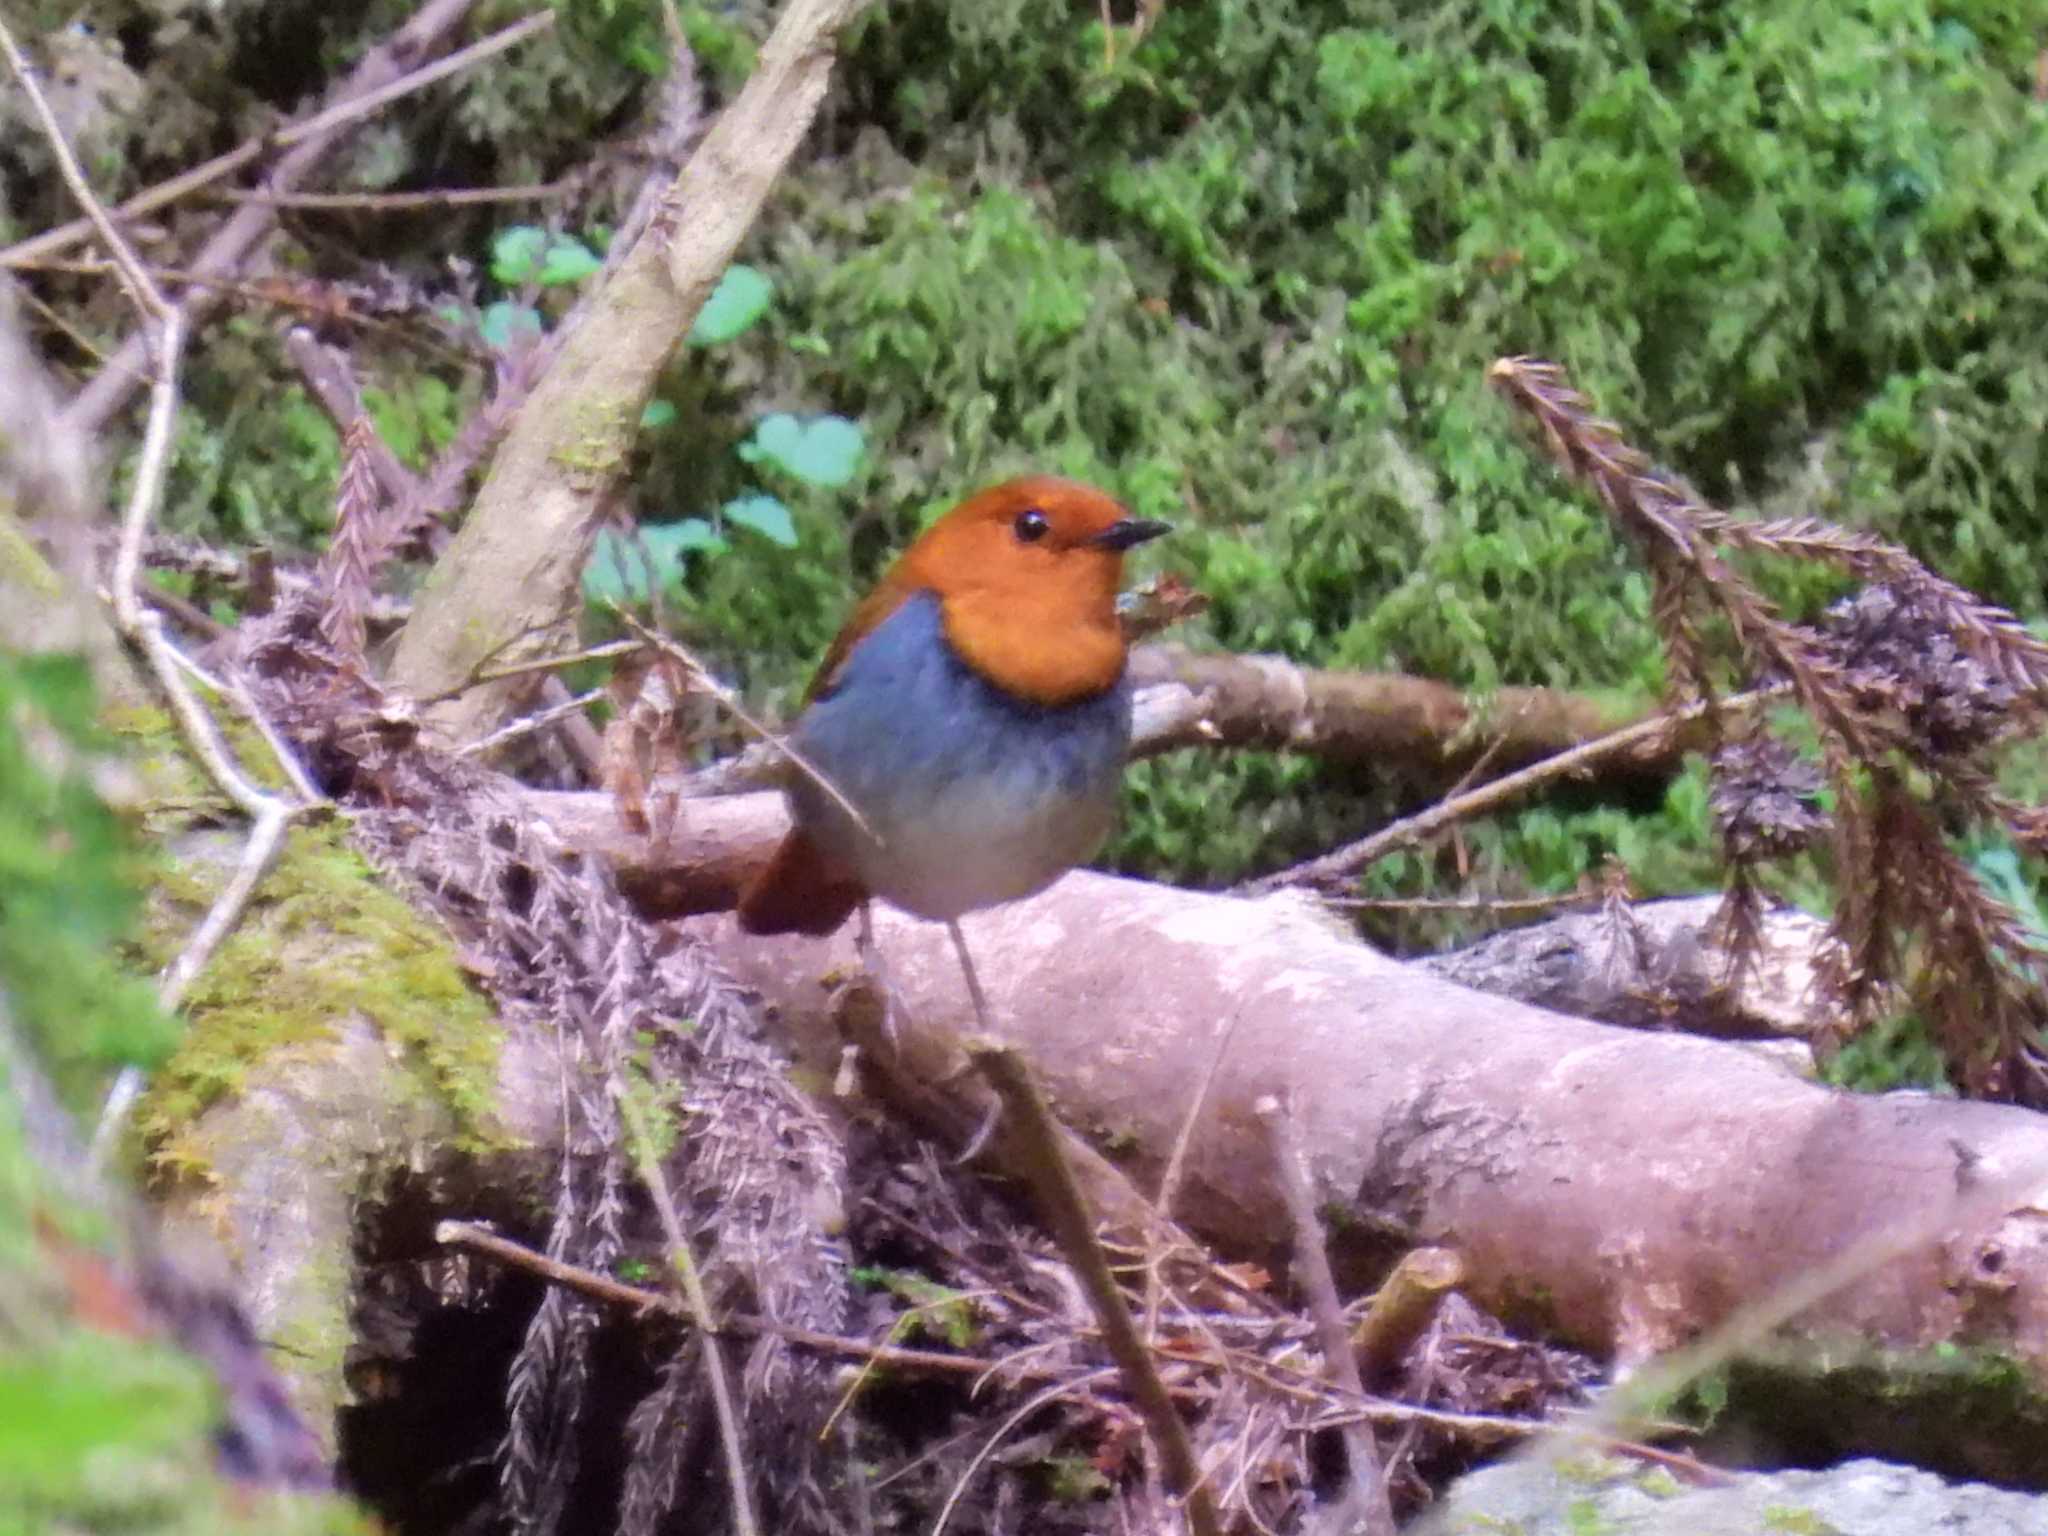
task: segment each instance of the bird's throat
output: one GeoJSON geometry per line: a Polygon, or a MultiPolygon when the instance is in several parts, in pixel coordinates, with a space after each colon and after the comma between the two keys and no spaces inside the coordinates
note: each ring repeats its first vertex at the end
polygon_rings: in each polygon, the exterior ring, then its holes
{"type": "Polygon", "coordinates": [[[1111,597],[1094,599],[1085,609],[1047,597],[1013,593],[971,592],[942,599],[942,620],[946,640],[966,664],[990,683],[1014,696],[1045,707],[1069,706],[1100,695],[1118,684],[1125,668],[1126,649],[1111,597]]]}

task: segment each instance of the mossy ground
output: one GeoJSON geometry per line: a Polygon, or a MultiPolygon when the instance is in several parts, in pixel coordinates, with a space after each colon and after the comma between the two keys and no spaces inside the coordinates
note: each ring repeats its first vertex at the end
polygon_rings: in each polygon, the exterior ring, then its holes
{"type": "MultiPolygon", "coordinates": [[[[192,1134],[210,1104],[237,1092],[273,1054],[332,1044],[341,1021],[360,1017],[376,1028],[423,1097],[447,1111],[459,1151],[484,1151],[503,1143],[492,1109],[502,1032],[493,1009],[462,970],[448,935],[388,888],[349,845],[339,818],[322,826],[295,827],[250,909],[194,986],[187,1000],[188,1027],[182,1043],[154,1077],[137,1115],[138,1130],[160,1166],[176,1170],[192,1156],[192,1134]]],[[[154,961],[168,956],[205,912],[239,843],[231,842],[162,875],[156,891],[147,947],[154,961]]]]}

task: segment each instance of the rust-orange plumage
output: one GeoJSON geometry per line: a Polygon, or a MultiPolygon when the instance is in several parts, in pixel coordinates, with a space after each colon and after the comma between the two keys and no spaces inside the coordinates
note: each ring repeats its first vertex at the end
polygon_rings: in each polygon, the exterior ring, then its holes
{"type": "Polygon", "coordinates": [[[1115,611],[1124,551],[1167,530],[1165,524],[1133,518],[1107,494],[1078,482],[1036,475],[984,489],[945,515],[910,546],[852,613],[812,681],[791,745],[840,792],[835,796],[804,774],[788,781],[794,828],[740,901],[740,920],[751,932],[831,933],[863,900],[876,895],[921,916],[941,920],[1034,892],[1095,851],[1110,824],[1129,731],[1125,644],[1115,611]]]}

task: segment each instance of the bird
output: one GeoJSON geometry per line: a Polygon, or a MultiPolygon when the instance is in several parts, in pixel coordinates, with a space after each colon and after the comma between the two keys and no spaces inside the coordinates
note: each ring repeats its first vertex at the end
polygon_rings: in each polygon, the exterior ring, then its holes
{"type": "Polygon", "coordinates": [[[766,866],[740,894],[738,922],[752,934],[830,934],[872,898],[949,927],[976,1011],[986,1026],[986,1006],[958,923],[961,915],[1031,895],[1094,854],[1111,828],[1131,729],[1127,647],[1115,608],[1126,552],[1171,530],[1166,522],[1133,516],[1110,495],[1085,483],[1035,474],[983,488],[946,513],[907,548],[854,610],[818,667],[786,742],[797,769],[783,783],[793,824],[766,866]]]}

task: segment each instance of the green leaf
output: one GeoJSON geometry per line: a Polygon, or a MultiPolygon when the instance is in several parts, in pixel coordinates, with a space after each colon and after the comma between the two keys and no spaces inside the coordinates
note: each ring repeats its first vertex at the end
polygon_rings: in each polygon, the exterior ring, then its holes
{"type": "Polygon", "coordinates": [[[756,493],[729,501],[722,509],[722,516],[728,522],[753,531],[784,548],[795,548],[799,541],[792,515],[780,500],[770,495],[756,493]]]}
{"type": "Polygon", "coordinates": [[[640,428],[644,431],[656,430],[673,424],[679,418],[675,404],[666,400],[656,399],[648,402],[641,415],[640,428]]]}
{"type": "Polygon", "coordinates": [[[701,518],[691,518],[668,524],[645,525],[640,535],[663,564],[664,580],[672,573],[679,575],[685,556],[694,553],[719,554],[730,547],[709,521],[701,518]]]}
{"type": "Polygon", "coordinates": [[[541,286],[562,286],[578,282],[601,270],[602,262],[586,245],[573,237],[564,236],[555,241],[547,250],[545,260],[536,276],[541,286]]]}
{"type": "Polygon", "coordinates": [[[539,313],[531,307],[506,301],[499,301],[487,307],[480,318],[479,332],[485,344],[495,351],[509,351],[518,340],[539,338],[543,329],[539,313]]]}
{"type": "Polygon", "coordinates": [[[854,477],[865,449],[864,436],[858,424],[837,415],[820,416],[806,425],[787,413],[775,413],[761,419],[751,440],[738,449],[741,458],[750,463],[767,463],[810,484],[825,487],[844,486],[854,477]]]}
{"type": "Polygon", "coordinates": [[[753,326],[766,311],[772,295],[772,283],[764,274],[745,264],[735,264],[727,269],[700,311],[689,334],[690,344],[701,346],[713,345],[734,339],[753,326]]]}
{"type": "Polygon", "coordinates": [[[490,271],[494,280],[506,287],[517,287],[530,280],[539,269],[549,244],[549,237],[545,231],[535,226],[519,225],[502,230],[492,241],[490,271]]]}
{"type": "Polygon", "coordinates": [[[644,601],[646,596],[645,564],[616,530],[606,529],[599,533],[582,573],[582,587],[587,601],[594,604],[613,603],[628,605],[644,601]]]}

